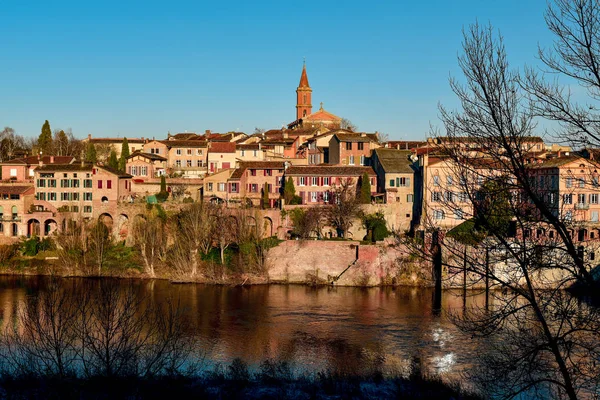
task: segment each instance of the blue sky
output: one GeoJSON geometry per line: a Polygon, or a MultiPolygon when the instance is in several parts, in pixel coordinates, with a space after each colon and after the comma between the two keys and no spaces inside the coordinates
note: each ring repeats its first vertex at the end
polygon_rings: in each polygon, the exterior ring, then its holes
{"type": "Polygon", "coordinates": [[[166,137],[167,132],[240,130],[251,133],[255,127],[276,128],[295,119],[295,91],[305,56],[312,91],[314,111],[322,100],[327,110],[354,122],[361,130],[387,132],[391,139],[417,139],[425,137],[431,124],[439,125],[437,103],[453,106],[456,102],[447,82],[450,74],[458,75],[456,59],[461,47],[461,29],[476,20],[490,22],[503,33],[512,65],[535,64],[536,45],[552,43],[543,19],[545,0],[470,1],[348,1],[274,2],[201,1],[0,1],[0,126],[10,126],[25,136],[37,136],[46,118],[53,128],[71,128],[76,136],[166,137]]]}

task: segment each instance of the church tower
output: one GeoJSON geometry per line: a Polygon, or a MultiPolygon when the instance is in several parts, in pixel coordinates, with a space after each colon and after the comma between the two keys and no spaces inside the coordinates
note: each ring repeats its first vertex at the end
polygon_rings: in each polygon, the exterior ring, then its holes
{"type": "Polygon", "coordinates": [[[311,105],[312,90],[309,85],[306,71],[306,67],[305,63],[304,63],[299,85],[296,91],[297,95],[297,103],[296,107],[297,111],[296,119],[298,120],[304,118],[312,113],[312,103],[311,105]]]}

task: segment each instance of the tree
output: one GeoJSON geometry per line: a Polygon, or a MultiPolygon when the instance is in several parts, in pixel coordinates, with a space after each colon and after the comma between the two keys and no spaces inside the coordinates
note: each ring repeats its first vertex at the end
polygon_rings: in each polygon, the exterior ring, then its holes
{"type": "Polygon", "coordinates": [[[116,152],[113,150],[111,150],[110,156],[108,162],[108,166],[116,171],[119,170],[119,161],[117,158],[116,152]]]}
{"type": "Polygon", "coordinates": [[[343,118],[340,123],[340,129],[344,129],[352,132],[356,132],[358,129],[358,127],[352,123],[349,119],[343,118]]]}
{"type": "Polygon", "coordinates": [[[267,187],[261,189],[261,207],[262,209],[266,209],[270,208],[269,192],[267,187]]]}
{"type": "Polygon", "coordinates": [[[127,139],[125,136],[123,139],[121,153],[119,160],[119,171],[124,172],[125,172],[127,159],[130,155],[130,152],[127,139]]]}
{"type": "Polygon", "coordinates": [[[253,134],[255,135],[259,134],[263,134],[265,131],[265,129],[259,127],[255,127],[253,134]]]}
{"type": "Polygon", "coordinates": [[[302,203],[300,197],[296,195],[296,193],[294,183],[292,177],[289,177],[285,183],[284,187],[284,191],[283,195],[285,203],[285,204],[289,205],[298,204],[302,203]]]}
{"type": "Polygon", "coordinates": [[[308,239],[314,235],[315,233],[317,237],[322,237],[323,222],[325,218],[325,214],[322,207],[312,207],[308,209],[295,208],[289,211],[290,218],[292,222],[294,235],[302,239],[308,239]]]}
{"type": "MultiPolygon", "coordinates": [[[[202,203],[193,203],[183,209],[177,216],[176,220],[178,236],[177,241],[182,242],[177,246],[184,246],[180,251],[189,253],[188,269],[179,268],[179,274],[188,274],[189,277],[194,278],[199,273],[200,259],[201,254],[205,256],[209,253],[212,247],[215,230],[215,214],[216,212],[210,204],[202,203]]],[[[187,255],[183,254],[184,258],[187,255]]]]}
{"type": "Polygon", "coordinates": [[[97,161],[97,155],[95,146],[92,142],[88,142],[85,155],[85,161],[91,163],[96,163],[97,161]]]}
{"type": "Polygon", "coordinates": [[[390,235],[386,222],[384,214],[380,211],[373,214],[369,214],[362,216],[362,220],[363,226],[367,231],[367,235],[365,239],[366,240],[374,242],[383,240],[390,235]]]}
{"type": "Polygon", "coordinates": [[[15,155],[18,150],[25,150],[26,146],[24,138],[18,135],[16,135],[14,129],[9,127],[5,127],[0,133],[0,162],[4,162],[15,158],[15,155]]]}
{"type": "Polygon", "coordinates": [[[166,201],[169,195],[169,193],[167,190],[166,181],[166,177],[163,175],[161,175],[160,182],[160,190],[158,194],[156,195],[157,199],[158,200],[162,202],[166,201]]]}
{"type": "Polygon", "coordinates": [[[132,236],[134,244],[139,250],[144,262],[145,271],[150,277],[155,278],[155,268],[157,263],[165,258],[167,241],[166,221],[154,212],[148,212],[144,218],[136,218],[133,225],[132,236]]]}
{"type": "Polygon", "coordinates": [[[97,161],[100,162],[105,163],[109,160],[110,152],[114,150],[112,146],[113,145],[111,145],[107,143],[99,143],[95,145],[95,150],[97,154],[97,161]]]}
{"type": "Polygon", "coordinates": [[[48,155],[52,154],[53,150],[53,146],[52,133],[48,120],[46,120],[43,125],[37,143],[38,151],[48,155]]]}
{"type": "Polygon", "coordinates": [[[225,265],[225,251],[231,244],[235,243],[236,239],[238,236],[239,229],[237,220],[232,216],[224,214],[223,209],[222,209],[214,213],[214,239],[219,248],[220,252],[221,265],[225,265]]]}
{"type": "Polygon", "coordinates": [[[361,204],[370,204],[371,202],[371,190],[370,179],[369,175],[365,172],[361,178],[360,183],[360,185],[359,200],[361,204]]]}
{"type": "Polygon", "coordinates": [[[58,156],[62,156],[67,155],[68,148],[69,144],[69,139],[64,131],[65,130],[54,130],[54,137],[53,141],[54,145],[54,155],[58,156]]]}
{"type": "MultiPolygon", "coordinates": [[[[528,162],[529,144],[534,133],[535,121],[539,109],[528,100],[528,92],[519,73],[509,67],[502,39],[495,36],[491,27],[483,28],[476,24],[464,32],[463,53],[459,58],[459,65],[464,75],[465,84],[453,78],[450,84],[462,108],[454,112],[440,106],[440,113],[447,137],[438,137],[442,145],[439,151],[452,166],[450,182],[436,190],[451,194],[442,196],[440,206],[472,222],[477,240],[468,241],[472,251],[454,242],[444,243],[445,263],[450,275],[464,270],[466,286],[468,273],[471,282],[485,282],[487,288],[499,290],[492,303],[469,307],[463,314],[452,316],[459,327],[473,335],[488,337],[487,342],[497,350],[483,359],[483,372],[474,377],[491,393],[499,387],[503,397],[514,397],[533,388],[546,391],[553,398],[565,397],[573,399],[598,391],[600,370],[595,361],[600,354],[600,327],[597,309],[583,305],[562,289],[578,284],[594,288],[595,283],[590,273],[591,265],[579,253],[569,232],[575,227],[535,178],[535,171],[528,162]],[[474,148],[485,149],[484,156],[459,145],[466,138],[474,148]],[[556,234],[552,237],[542,233],[550,231],[556,234]],[[514,234],[508,224],[516,226],[514,234]],[[540,292],[539,287],[551,288],[540,292]]],[[[426,251],[421,251],[422,257],[430,257],[426,251]]],[[[464,238],[465,232],[452,234],[464,238]]]]}
{"type": "Polygon", "coordinates": [[[360,208],[360,204],[357,199],[356,192],[356,188],[351,177],[339,183],[341,184],[334,188],[333,201],[328,211],[327,218],[328,223],[336,229],[339,237],[346,237],[355,219],[359,216],[360,208]]]}
{"type": "Polygon", "coordinates": [[[98,276],[102,275],[102,271],[108,258],[109,252],[112,245],[112,236],[107,226],[102,221],[98,221],[92,224],[89,230],[88,243],[88,251],[87,255],[89,256],[91,262],[94,263],[97,268],[97,272],[98,276]]]}

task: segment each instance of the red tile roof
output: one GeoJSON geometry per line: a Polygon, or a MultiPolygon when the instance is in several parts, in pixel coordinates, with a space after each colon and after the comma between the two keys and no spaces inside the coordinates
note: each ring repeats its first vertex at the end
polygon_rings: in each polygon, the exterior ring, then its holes
{"type": "Polygon", "coordinates": [[[284,170],[284,162],[278,161],[258,161],[254,162],[241,162],[239,166],[233,173],[229,179],[239,179],[243,174],[245,170],[249,169],[266,170],[264,169],[280,170],[284,170]]]}
{"type": "MultiPolygon", "coordinates": [[[[55,156],[43,155],[40,160],[45,164],[69,164],[75,160],[75,157],[69,156],[55,156]],[[51,157],[53,157],[53,162],[51,162],[51,157]]],[[[19,158],[7,161],[1,164],[9,165],[8,164],[32,165],[40,163],[39,162],[38,156],[28,156],[30,157],[19,158]]]]}
{"type": "Polygon", "coordinates": [[[234,142],[210,142],[209,152],[214,153],[235,153],[236,149],[236,143],[234,142]]]}
{"type": "Polygon", "coordinates": [[[316,166],[291,166],[286,171],[286,175],[296,175],[300,176],[313,175],[344,176],[359,176],[364,174],[365,172],[370,175],[375,176],[376,174],[374,170],[370,167],[360,166],[319,165],[318,165],[316,166]]]}
{"type": "Polygon", "coordinates": [[[301,75],[299,86],[299,87],[308,88],[310,87],[309,84],[306,69],[306,65],[304,65],[303,68],[301,75]]]}
{"type": "Polygon", "coordinates": [[[29,194],[28,192],[34,193],[34,187],[30,185],[28,186],[19,186],[12,185],[8,186],[0,186],[0,194],[29,194]]]}

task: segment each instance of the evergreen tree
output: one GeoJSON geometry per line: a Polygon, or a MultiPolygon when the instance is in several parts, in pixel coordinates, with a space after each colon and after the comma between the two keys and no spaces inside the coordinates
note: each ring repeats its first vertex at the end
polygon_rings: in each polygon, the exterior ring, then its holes
{"type": "Polygon", "coordinates": [[[124,172],[125,172],[126,168],[126,161],[130,154],[130,152],[127,139],[128,138],[124,137],[122,144],[121,154],[119,160],[118,167],[119,171],[124,172]]]}
{"type": "Polygon", "coordinates": [[[296,195],[296,193],[294,183],[292,177],[289,177],[284,186],[284,196],[285,204],[291,204],[292,201],[296,195]]]}
{"type": "Polygon", "coordinates": [[[269,194],[268,187],[269,186],[265,185],[265,188],[262,189],[262,208],[265,209],[270,208],[269,194]]]}
{"type": "Polygon", "coordinates": [[[111,151],[108,162],[108,166],[113,169],[116,170],[120,169],[119,168],[119,161],[117,158],[116,152],[113,150],[111,150],[111,151]]]}
{"type": "Polygon", "coordinates": [[[160,190],[161,192],[165,192],[167,191],[166,184],[166,179],[164,175],[161,175],[160,184],[160,190]]]}
{"type": "Polygon", "coordinates": [[[97,156],[96,149],[93,143],[89,142],[86,150],[85,157],[85,161],[93,163],[97,162],[97,156]]]}
{"type": "Polygon", "coordinates": [[[371,188],[369,175],[365,172],[362,177],[361,180],[359,199],[361,204],[369,204],[371,201],[371,188]]]}
{"type": "Polygon", "coordinates": [[[44,154],[52,154],[52,134],[49,122],[50,121],[46,120],[42,127],[41,132],[38,139],[38,151],[40,151],[44,154]]]}

